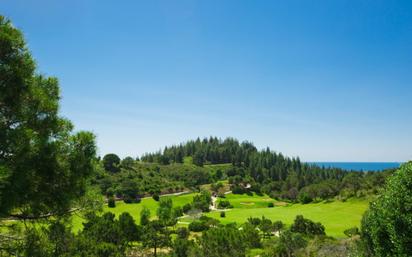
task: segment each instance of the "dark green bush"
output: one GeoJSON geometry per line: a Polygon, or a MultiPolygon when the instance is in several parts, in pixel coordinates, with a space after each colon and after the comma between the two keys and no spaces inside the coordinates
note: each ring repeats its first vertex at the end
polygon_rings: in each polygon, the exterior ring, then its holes
{"type": "Polygon", "coordinates": [[[111,208],[115,208],[115,204],[116,205],[114,197],[109,197],[108,200],[108,207],[111,208]]]}

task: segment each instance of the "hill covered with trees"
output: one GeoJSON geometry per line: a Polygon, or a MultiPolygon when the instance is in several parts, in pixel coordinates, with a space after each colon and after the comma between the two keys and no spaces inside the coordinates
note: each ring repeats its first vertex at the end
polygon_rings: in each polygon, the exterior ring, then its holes
{"type": "Polygon", "coordinates": [[[254,192],[260,194],[264,193],[278,199],[308,203],[315,199],[325,200],[338,196],[344,199],[352,197],[376,194],[378,188],[383,185],[386,177],[394,171],[390,170],[382,172],[369,172],[349,171],[336,168],[326,168],[301,162],[299,158],[290,158],[269,149],[259,150],[250,142],[240,142],[234,138],[221,139],[211,137],[186,142],[176,146],[165,147],[162,152],[144,154],[139,161],[129,157],[121,161],[115,154],[106,155],[103,159],[105,170],[97,180],[101,187],[103,192],[109,191],[113,193],[119,192],[125,177],[130,181],[137,177],[140,182],[140,186],[136,186],[136,196],[149,194],[181,191],[198,187],[203,184],[214,183],[220,180],[228,180],[234,193],[254,192]],[[117,162],[115,172],[104,163],[114,155],[117,162]],[[186,162],[192,159],[192,163],[186,162]]]}

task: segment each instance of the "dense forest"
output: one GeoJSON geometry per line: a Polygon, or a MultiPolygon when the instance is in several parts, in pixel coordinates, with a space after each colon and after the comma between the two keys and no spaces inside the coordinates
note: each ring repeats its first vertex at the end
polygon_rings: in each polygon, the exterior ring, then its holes
{"type": "MultiPolygon", "coordinates": [[[[373,173],[327,169],[303,163],[297,158],[289,158],[269,150],[258,151],[250,142],[239,143],[234,139],[221,140],[214,138],[192,141],[182,145],[165,148],[162,153],[146,154],[140,160],[127,157],[122,160],[115,154],[108,154],[101,159],[96,156],[97,149],[94,134],[86,131],[76,132],[72,123],[59,114],[61,94],[57,78],[40,75],[20,30],[16,29],[8,19],[0,15],[0,256],[41,257],[144,257],[148,256],[181,257],[245,257],[250,251],[258,249],[261,257],[330,256],[397,256],[412,256],[412,193],[412,163],[404,163],[399,170],[373,173]],[[225,181],[234,194],[263,194],[287,201],[292,205],[297,201],[304,203],[333,199],[337,201],[374,195],[373,200],[359,227],[348,228],[345,232],[348,238],[339,240],[328,236],[324,225],[298,214],[291,224],[262,217],[250,217],[247,222],[222,224],[219,220],[207,216],[215,193],[223,186],[225,181]],[[140,212],[138,221],[127,211],[117,215],[109,211],[103,212],[103,205],[114,209],[119,199],[138,207],[141,198],[149,195],[155,200],[156,214],[145,207],[140,212]],[[176,205],[169,197],[159,198],[162,193],[193,191],[193,199],[182,207],[176,205]],[[177,226],[177,222],[183,215],[193,216],[194,220],[185,226],[177,226]],[[78,230],[73,230],[75,217],[80,219],[81,225],[78,230]],[[209,184],[210,190],[200,187],[209,184]]],[[[230,208],[230,203],[221,201],[222,208],[230,208]]],[[[220,217],[225,218],[223,210],[220,217]]]]}

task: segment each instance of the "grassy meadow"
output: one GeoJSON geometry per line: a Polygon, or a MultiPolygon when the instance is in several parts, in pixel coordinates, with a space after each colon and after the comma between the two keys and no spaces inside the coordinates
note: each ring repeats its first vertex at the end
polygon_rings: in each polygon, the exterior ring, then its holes
{"type": "MultiPolygon", "coordinates": [[[[338,201],[313,203],[307,204],[289,204],[277,201],[265,195],[261,196],[255,194],[251,195],[243,194],[244,195],[227,194],[224,200],[228,200],[235,208],[226,210],[226,218],[220,218],[220,211],[213,211],[205,215],[218,219],[224,224],[235,222],[239,224],[243,223],[250,217],[258,217],[265,216],[273,221],[280,220],[288,225],[292,223],[296,215],[301,215],[317,222],[321,222],[325,226],[327,235],[339,238],[345,237],[343,230],[356,226],[359,226],[363,213],[367,209],[369,200],[351,199],[345,202],[338,201]],[[269,202],[273,202],[276,207],[270,208],[267,207],[269,202]]],[[[138,224],[141,210],[145,206],[151,210],[152,216],[155,216],[158,203],[151,198],[143,198],[141,203],[127,204],[121,201],[116,202],[116,208],[103,207],[105,212],[109,211],[113,213],[117,216],[124,212],[129,212],[138,224]]],[[[173,196],[163,196],[172,198],[174,206],[182,206],[187,203],[190,203],[195,193],[173,196]]],[[[76,232],[81,228],[83,219],[74,215],[73,222],[73,228],[76,232]]],[[[179,222],[186,225],[192,220],[187,217],[183,217],[179,222]]]]}
{"type": "Polygon", "coordinates": [[[281,202],[272,201],[276,204],[272,209],[267,207],[269,197],[260,197],[252,196],[249,198],[244,195],[235,195],[235,200],[231,200],[232,195],[227,197],[234,207],[226,212],[226,218],[220,218],[220,212],[212,212],[206,215],[217,219],[224,223],[236,222],[240,224],[245,222],[250,217],[259,217],[264,216],[274,221],[279,220],[289,225],[292,223],[296,215],[301,215],[314,221],[320,222],[325,226],[327,235],[339,238],[344,237],[344,230],[355,226],[359,226],[363,214],[366,210],[369,202],[366,200],[352,199],[345,202],[338,201],[304,204],[291,204],[285,205],[281,202]]]}

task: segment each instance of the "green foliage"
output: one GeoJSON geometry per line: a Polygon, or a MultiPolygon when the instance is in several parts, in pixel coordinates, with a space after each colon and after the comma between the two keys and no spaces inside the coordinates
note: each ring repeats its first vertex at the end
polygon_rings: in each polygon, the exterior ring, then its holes
{"type": "Polygon", "coordinates": [[[273,230],[272,222],[271,220],[266,218],[265,219],[264,215],[260,221],[258,226],[260,230],[261,230],[265,237],[270,237],[273,230]]]}
{"type": "Polygon", "coordinates": [[[301,215],[297,215],[294,222],[290,227],[291,232],[295,232],[300,233],[311,236],[318,235],[325,235],[325,230],[324,226],[320,223],[318,222],[316,223],[308,219],[306,219],[301,215]]]}
{"type": "Polygon", "coordinates": [[[160,199],[160,197],[158,193],[156,193],[152,195],[152,197],[155,201],[159,201],[160,199]]]}
{"type": "Polygon", "coordinates": [[[143,226],[147,225],[150,221],[150,215],[151,217],[150,209],[146,208],[148,207],[143,207],[143,208],[140,213],[140,224],[143,226]]]}
{"type": "Polygon", "coordinates": [[[193,208],[198,209],[204,212],[208,212],[211,210],[209,209],[212,202],[211,196],[210,192],[204,190],[200,192],[200,194],[193,197],[193,201],[192,206],[193,208]]]}
{"type": "Polygon", "coordinates": [[[178,238],[183,239],[184,239],[188,238],[190,233],[188,229],[185,227],[179,227],[178,229],[177,227],[176,233],[178,238]]]}
{"type": "Polygon", "coordinates": [[[188,227],[190,231],[196,232],[200,232],[208,229],[212,227],[216,227],[218,226],[220,222],[217,220],[206,216],[202,216],[197,220],[196,220],[191,223],[190,223],[188,227]]]}
{"type": "Polygon", "coordinates": [[[301,191],[298,196],[299,203],[300,201],[303,204],[307,204],[313,201],[313,200],[309,195],[307,192],[301,191]]]}
{"type": "Polygon", "coordinates": [[[190,251],[194,246],[194,242],[192,240],[188,240],[185,238],[183,239],[179,237],[173,241],[172,248],[173,248],[172,257],[189,257],[190,251]]]}
{"type": "Polygon", "coordinates": [[[122,160],[120,165],[122,165],[120,166],[126,169],[132,169],[135,163],[135,161],[132,157],[128,156],[126,157],[122,160]]]}
{"type": "Polygon", "coordinates": [[[261,237],[259,233],[259,231],[256,226],[250,223],[247,223],[243,224],[241,232],[243,234],[245,242],[246,242],[249,248],[257,248],[261,247],[261,237]]]}
{"type": "Polygon", "coordinates": [[[114,197],[109,197],[108,200],[108,207],[111,208],[115,208],[116,205],[114,197]]]}
{"type": "Polygon", "coordinates": [[[104,169],[108,172],[114,173],[119,171],[120,169],[119,167],[120,163],[120,159],[117,155],[113,153],[108,153],[110,154],[106,154],[103,158],[103,163],[104,169]]]}
{"type": "Polygon", "coordinates": [[[96,153],[95,138],[93,134],[86,132],[72,133],[73,125],[67,120],[59,116],[60,89],[56,78],[37,75],[35,69],[35,63],[26,47],[22,34],[4,17],[0,15],[0,118],[0,216],[10,216],[11,212],[20,214],[24,216],[36,217],[52,213],[61,214],[67,212],[72,206],[73,200],[84,195],[87,178],[93,173],[93,161],[96,153]]]}
{"type": "Polygon", "coordinates": [[[410,162],[402,165],[400,169],[390,178],[381,196],[375,201],[371,203],[369,209],[364,215],[361,228],[361,236],[366,248],[366,254],[369,256],[412,256],[412,245],[411,241],[412,227],[412,162],[410,162]]]}
{"type": "Polygon", "coordinates": [[[218,208],[220,209],[233,208],[233,206],[231,205],[229,201],[224,200],[220,200],[218,203],[218,208]]]}
{"type": "Polygon", "coordinates": [[[236,226],[228,225],[226,226],[212,228],[208,230],[203,232],[202,236],[200,239],[201,250],[202,256],[206,257],[234,257],[232,256],[242,257],[246,256],[246,249],[247,245],[244,239],[243,233],[239,233],[239,231],[236,226]]]}
{"type": "MultiPolygon", "coordinates": [[[[236,194],[255,192],[259,194],[265,193],[275,198],[297,202],[308,203],[315,199],[327,200],[341,194],[346,198],[356,196],[360,193],[365,194],[374,194],[388,175],[394,171],[364,173],[364,172],[347,171],[340,169],[319,167],[315,165],[303,163],[297,158],[289,158],[268,149],[259,151],[249,142],[240,143],[231,137],[223,140],[213,137],[202,139],[198,139],[176,146],[166,147],[163,152],[148,154],[142,157],[142,161],[159,163],[165,158],[171,163],[180,163],[180,156],[184,155],[184,158],[192,158],[195,165],[207,167],[210,163],[217,165],[232,164],[231,168],[225,170],[224,174],[210,173],[210,178],[228,177],[232,192],[236,194]]],[[[211,189],[216,192],[218,191],[218,184],[212,184],[211,189]]]]}
{"type": "Polygon", "coordinates": [[[274,207],[274,203],[273,202],[269,202],[268,204],[268,208],[273,208],[274,207]]]}
{"type": "Polygon", "coordinates": [[[196,220],[192,222],[191,222],[188,227],[190,231],[197,232],[201,232],[208,229],[208,227],[205,222],[197,220],[196,220]]]}
{"type": "Polygon", "coordinates": [[[162,198],[159,203],[159,206],[157,210],[158,221],[167,226],[171,226],[176,224],[177,222],[177,217],[179,217],[175,215],[178,214],[174,212],[173,205],[171,198],[162,198]]]}
{"type": "Polygon", "coordinates": [[[132,216],[128,213],[123,213],[119,216],[118,220],[119,224],[119,228],[122,234],[126,241],[130,242],[137,241],[141,238],[142,234],[141,228],[137,226],[132,216]]]}
{"type": "Polygon", "coordinates": [[[294,233],[288,230],[282,233],[281,233],[279,238],[276,242],[273,248],[265,255],[263,256],[268,257],[288,257],[295,256],[295,254],[294,253],[298,250],[303,248],[307,245],[307,241],[304,239],[302,235],[298,233],[294,233]]]}
{"type": "Polygon", "coordinates": [[[142,241],[144,247],[148,248],[152,248],[154,252],[154,256],[157,256],[157,249],[161,247],[166,247],[171,245],[170,233],[164,225],[160,222],[156,220],[152,221],[151,221],[145,226],[144,227],[142,241]]]}
{"type": "Polygon", "coordinates": [[[344,232],[344,234],[348,237],[352,237],[358,235],[359,235],[359,231],[358,227],[351,227],[353,228],[346,229],[344,232]]]}

